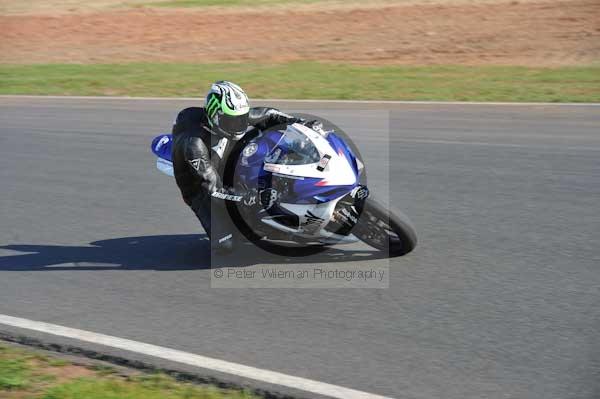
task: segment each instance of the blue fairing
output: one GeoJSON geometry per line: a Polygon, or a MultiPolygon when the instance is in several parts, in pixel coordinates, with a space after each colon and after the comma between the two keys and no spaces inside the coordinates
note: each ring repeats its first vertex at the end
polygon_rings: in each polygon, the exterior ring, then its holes
{"type": "MultiPolygon", "coordinates": [[[[240,183],[249,188],[257,188],[260,183],[267,187],[278,187],[277,180],[285,180],[287,184],[285,184],[286,189],[281,194],[281,202],[301,204],[308,204],[328,202],[344,195],[351,191],[357,184],[342,186],[318,185],[322,182],[322,178],[313,178],[295,179],[265,171],[263,167],[265,158],[277,144],[282,135],[279,131],[265,133],[253,140],[258,147],[255,153],[249,157],[241,157],[238,163],[236,174],[240,183]]],[[[328,140],[336,152],[346,157],[350,163],[358,179],[359,171],[355,157],[342,139],[332,133],[328,136],[328,140]]]]}
{"type": "Polygon", "coordinates": [[[303,180],[296,180],[294,186],[294,192],[286,202],[292,203],[303,204],[322,203],[331,201],[344,195],[351,191],[356,185],[336,186],[322,186],[316,185],[323,180],[319,178],[306,178],[303,180]]]}
{"type": "Polygon", "coordinates": [[[171,153],[172,145],[172,134],[161,134],[153,139],[151,146],[152,152],[157,156],[162,159],[172,162],[172,157],[171,153]]]}
{"type": "Polygon", "coordinates": [[[344,155],[349,161],[356,175],[358,180],[361,174],[359,170],[357,161],[355,156],[352,152],[348,145],[338,136],[334,133],[330,133],[327,138],[330,144],[331,144],[335,151],[339,153],[341,151],[344,155]]]}
{"type": "Polygon", "coordinates": [[[251,143],[256,143],[258,147],[255,153],[248,157],[242,156],[239,158],[236,170],[236,176],[239,182],[249,188],[258,188],[258,180],[270,176],[270,173],[263,170],[264,160],[267,155],[277,143],[283,134],[278,131],[273,131],[271,132],[267,132],[251,141],[251,143]]]}

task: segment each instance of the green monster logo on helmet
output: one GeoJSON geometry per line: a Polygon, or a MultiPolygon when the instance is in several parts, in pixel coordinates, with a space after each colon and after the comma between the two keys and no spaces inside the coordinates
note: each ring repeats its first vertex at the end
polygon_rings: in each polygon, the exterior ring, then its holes
{"type": "Polygon", "coordinates": [[[210,126],[219,133],[227,137],[238,136],[244,133],[248,125],[249,102],[246,93],[237,85],[227,81],[219,81],[213,84],[206,98],[206,105],[205,107],[210,126]]]}

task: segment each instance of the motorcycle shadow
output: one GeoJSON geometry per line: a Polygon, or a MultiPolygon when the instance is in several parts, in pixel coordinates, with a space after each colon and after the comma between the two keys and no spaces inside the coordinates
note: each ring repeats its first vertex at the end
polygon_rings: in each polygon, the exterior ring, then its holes
{"type": "Polygon", "coordinates": [[[0,271],[107,270],[181,270],[208,269],[216,267],[244,267],[259,264],[300,264],[314,262],[324,263],[361,261],[385,258],[384,254],[377,251],[359,251],[342,249],[335,247],[329,248],[322,252],[308,256],[281,256],[268,253],[248,243],[241,244],[233,254],[221,256],[211,255],[210,244],[205,235],[192,234],[194,235],[169,235],[126,237],[96,241],[84,246],[38,245],[12,245],[0,246],[0,250],[7,250],[23,253],[0,256],[0,271]]]}

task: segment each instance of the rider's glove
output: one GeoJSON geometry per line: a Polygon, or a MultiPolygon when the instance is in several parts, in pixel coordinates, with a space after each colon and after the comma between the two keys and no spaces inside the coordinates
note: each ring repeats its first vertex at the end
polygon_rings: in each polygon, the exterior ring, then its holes
{"type": "Polygon", "coordinates": [[[263,209],[268,210],[276,203],[279,198],[279,194],[276,189],[268,188],[259,192],[255,189],[248,190],[243,197],[242,202],[245,206],[250,207],[255,207],[262,206],[263,209]]]}
{"type": "Polygon", "coordinates": [[[242,204],[248,207],[253,207],[257,206],[258,202],[258,193],[256,189],[252,189],[250,190],[249,190],[243,195],[242,200],[242,204]]]}

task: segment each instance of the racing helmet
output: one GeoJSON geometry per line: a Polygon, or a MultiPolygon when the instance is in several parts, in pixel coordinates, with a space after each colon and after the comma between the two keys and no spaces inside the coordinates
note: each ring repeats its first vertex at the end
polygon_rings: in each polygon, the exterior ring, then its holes
{"type": "Polygon", "coordinates": [[[216,81],[212,86],[206,98],[206,103],[205,108],[209,124],[213,133],[230,139],[237,140],[245,134],[249,124],[249,112],[250,110],[248,97],[242,89],[237,85],[231,82],[225,81],[216,81]]]}

